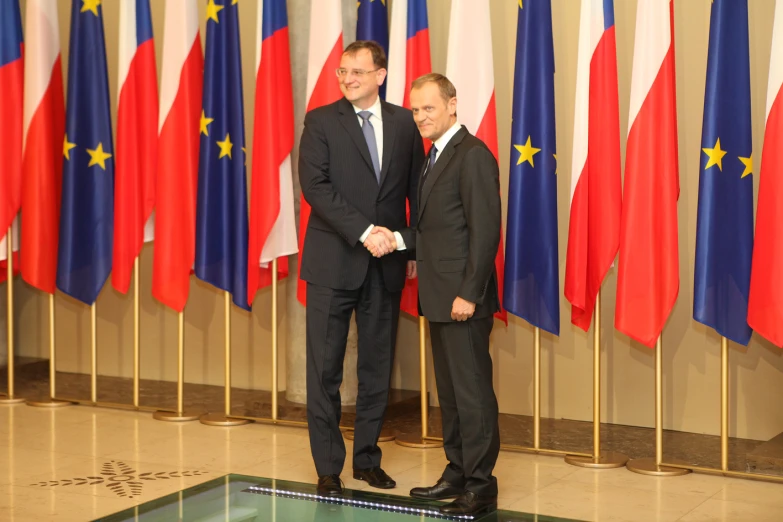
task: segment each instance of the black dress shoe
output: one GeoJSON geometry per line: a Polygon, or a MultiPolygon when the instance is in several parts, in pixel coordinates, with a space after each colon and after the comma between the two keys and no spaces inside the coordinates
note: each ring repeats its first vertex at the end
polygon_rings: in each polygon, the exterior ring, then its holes
{"type": "Polygon", "coordinates": [[[317,487],[317,493],[322,496],[333,497],[341,496],[343,493],[343,487],[339,475],[325,475],[319,477],[317,487]]]}
{"type": "Polygon", "coordinates": [[[470,491],[466,491],[452,502],[439,508],[440,513],[446,515],[474,515],[481,512],[494,511],[497,507],[497,496],[478,495],[470,491]]]}
{"type": "Polygon", "coordinates": [[[372,467],[374,468],[362,469],[353,469],[353,479],[366,481],[371,487],[382,489],[391,489],[396,487],[396,482],[384,472],[382,468],[378,467],[372,467]]]}
{"type": "Polygon", "coordinates": [[[411,497],[430,500],[438,500],[457,497],[465,492],[464,488],[456,486],[441,478],[437,482],[433,487],[418,487],[411,489],[410,494],[411,497]]]}

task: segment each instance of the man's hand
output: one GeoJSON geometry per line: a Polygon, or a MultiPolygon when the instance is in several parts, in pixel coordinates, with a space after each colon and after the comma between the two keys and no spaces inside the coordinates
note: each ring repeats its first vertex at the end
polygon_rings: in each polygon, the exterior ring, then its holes
{"type": "Polygon", "coordinates": [[[474,315],[476,304],[465,300],[458,296],[455,299],[452,306],[451,317],[453,320],[460,321],[465,321],[474,315]]]}
{"type": "Polygon", "coordinates": [[[406,271],[406,275],[408,279],[413,279],[417,277],[417,268],[416,261],[410,259],[407,263],[406,271]]]}
{"type": "Polygon", "coordinates": [[[397,246],[396,239],[393,233],[388,228],[377,226],[376,225],[366,239],[364,245],[374,257],[379,258],[396,250],[397,246]]]}

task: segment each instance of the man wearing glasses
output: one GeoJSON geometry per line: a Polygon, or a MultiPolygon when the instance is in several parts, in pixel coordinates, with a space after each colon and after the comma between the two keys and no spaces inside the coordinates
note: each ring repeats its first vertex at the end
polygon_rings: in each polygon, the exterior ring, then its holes
{"type": "Polygon", "coordinates": [[[415,278],[415,223],[418,176],[424,159],[423,143],[409,110],[381,101],[378,90],[386,78],[386,59],[383,49],[373,41],[357,41],[346,47],[336,74],[344,98],[307,113],[300,146],[299,173],[303,195],[312,208],[302,251],[300,276],[307,284],[306,336],[307,340],[307,414],[311,449],[318,477],[318,493],[324,496],[342,495],[341,473],[347,453],[339,427],[341,411],[340,394],[344,357],[351,314],[356,311],[358,338],[358,392],[354,431],[353,478],[368,482],[371,487],[389,489],[397,485],[381,468],[381,451],[377,444],[388,400],[401,294],[406,278],[415,278]],[[406,200],[410,207],[410,227],[406,217],[406,200]]]}

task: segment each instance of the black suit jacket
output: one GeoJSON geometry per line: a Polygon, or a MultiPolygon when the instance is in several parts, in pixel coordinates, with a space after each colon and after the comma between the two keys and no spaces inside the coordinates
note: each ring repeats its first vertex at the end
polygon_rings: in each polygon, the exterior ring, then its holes
{"type": "MultiPolygon", "coordinates": [[[[360,287],[365,279],[371,255],[359,240],[361,236],[372,223],[401,233],[407,248],[415,248],[415,226],[416,222],[418,173],[424,158],[423,143],[410,110],[381,101],[383,126],[383,151],[380,185],[376,178],[369,151],[356,113],[351,103],[344,98],[336,102],[307,112],[299,153],[299,177],[303,195],[312,208],[303,247],[300,275],[304,281],[335,289],[353,290],[360,287]],[[406,198],[410,206],[410,228],[406,216],[406,198]]],[[[405,284],[406,262],[414,257],[411,251],[397,251],[381,258],[384,282],[388,291],[402,291],[405,284]]]]}
{"type": "Polygon", "coordinates": [[[422,314],[433,322],[451,322],[451,310],[454,299],[458,296],[476,304],[475,318],[487,317],[499,310],[499,306],[495,260],[500,241],[501,219],[501,205],[499,191],[499,171],[497,161],[483,142],[471,134],[463,126],[452,138],[440,154],[432,170],[420,184],[419,211],[417,229],[416,255],[419,283],[419,303],[422,314]]]}

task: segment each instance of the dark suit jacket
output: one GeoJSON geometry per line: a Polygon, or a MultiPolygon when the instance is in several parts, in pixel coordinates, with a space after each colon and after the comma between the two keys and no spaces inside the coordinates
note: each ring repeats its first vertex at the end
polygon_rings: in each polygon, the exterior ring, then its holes
{"type": "MultiPolygon", "coordinates": [[[[415,227],[416,222],[418,173],[424,158],[423,143],[410,110],[381,101],[383,125],[383,152],[380,186],[376,178],[369,151],[353,105],[344,98],[336,102],[313,110],[306,115],[299,155],[299,178],[304,197],[312,209],[306,233],[301,260],[301,278],[308,282],[335,289],[353,290],[362,286],[372,256],[359,240],[371,223],[400,232],[407,248],[415,248],[415,227]],[[411,228],[406,219],[406,198],[410,204],[411,228]]],[[[384,282],[388,291],[401,291],[405,284],[406,263],[413,252],[397,251],[381,258],[384,282]]]]}
{"type": "Polygon", "coordinates": [[[433,322],[451,322],[451,310],[454,299],[458,296],[477,305],[473,318],[489,317],[499,309],[495,260],[500,241],[501,219],[501,205],[499,191],[499,171],[497,161],[483,142],[471,134],[463,126],[452,138],[440,154],[432,170],[420,184],[419,213],[417,227],[416,257],[419,282],[419,303],[422,314],[433,322]]]}

